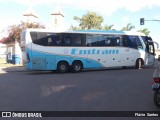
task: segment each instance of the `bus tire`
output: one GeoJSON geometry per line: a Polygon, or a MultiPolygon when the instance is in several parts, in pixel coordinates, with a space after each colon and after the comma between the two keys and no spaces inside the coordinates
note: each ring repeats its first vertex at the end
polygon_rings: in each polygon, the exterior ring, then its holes
{"type": "Polygon", "coordinates": [[[83,67],[81,62],[79,61],[74,61],[72,64],[71,68],[72,72],[76,72],[74,73],[79,72],[82,70],[82,66],[83,67]]]}
{"type": "Polygon", "coordinates": [[[154,94],[153,98],[154,102],[154,104],[158,107],[160,107],[160,92],[159,91],[155,91],[154,94]]]}
{"type": "Polygon", "coordinates": [[[57,68],[58,72],[63,73],[68,72],[69,68],[69,66],[67,62],[59,62],[57,66],[57,68]]]}
{"type": "Polygon", "coordinates": [[[142,59],[138,58],[136,61],[135,67],[138,69],[141,69],[142,65],[142,59]]]}

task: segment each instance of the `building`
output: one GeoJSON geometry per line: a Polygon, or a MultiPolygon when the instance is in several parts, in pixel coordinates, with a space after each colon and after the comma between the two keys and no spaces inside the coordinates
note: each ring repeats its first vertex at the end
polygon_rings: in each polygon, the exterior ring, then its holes
{"type": "MultiPolygon", "coordinates": [[[[6,49],[5,53],[7,57],[5,58],[7,58],[7,62],[15,64],[20,64],[23,56],[22,57],[23,53],[21,49],[20,45],[15,39],[15,42],[10,43],[6,44],[6,49]]],[[[51,14],[51,25],[50,29],[52,29],[56,31],[63,30],[65,29],[64,24],[64,14],[63,14],[61,9],[59,5],[57,5],[51,14]]],[[[22,20],[25,24],[27,29],[28,26],[28,23],[36,23],[37,21],[38,16],[37,15],[33,10],[31,7],[29,8],[23,13],[23,18],[22,20]]]]}
{"type": "Polygon", "coordinates": [[[6,58],[7,50],[6,45],[1,43],[0,44],[0,60],[2,58],[6,58]]]}
{"type": "Polygon", "coordinates": [[[37,14],[34,12],[32,8],[28,8],[23,14],[23,22],[28,23],[32,23],[37,22],[37,18],[38,18],[37,14]]]}
{"type": "Polygon", "coordinates": [[[51,27],[52,25],[51,29],[56,30],[64,30],[65,29],[64,24],[64,14],[63,14],[61,9],[59,5],[57,5],[53,12],[51,14],[51,27]]]}

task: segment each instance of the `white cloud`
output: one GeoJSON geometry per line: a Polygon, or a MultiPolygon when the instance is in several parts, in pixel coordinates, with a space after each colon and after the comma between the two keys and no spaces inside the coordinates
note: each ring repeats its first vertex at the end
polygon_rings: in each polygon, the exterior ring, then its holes
{"type": "Polygon", "coordinates": [[[131,20],[130,19],[130,18],[126,16],[121,18],[122,22],[126,22],[125,23],[131,20]]]}
{"type": "Polygon", "coordinates": [[[76,9],[90,10],[98,12],[103,14],[110,15],[111,15],[116,11],[121,8],[127,9],[128,10],[134,12],[141,10],[142,8],[146,8],[146,7],[151,9],[155,6],[160,6],[160,0],[126,0],[96,0],[98,1],[90,0],[83,1],[81,0],[0,0],[0,2],[14,2],[25,5],[30,6],[47,5],[52,5],[50,4],[56,5],[54,4],[60,3],[60,5],[71,8],[76,9]]]}
{"type": "Polygon", "coordinates": [[[28,6],[32,6],[45,5],[51,5],[49,4],[54,3],[55,5],[56,1],[54,0],[0,0],[0,2],[12,2],[17,3],[28,6]]]}
{"type": "Polygon", "coordinates": [[[160,20],[160,15],[156,15],[152,18],[155,20],[160,20]]]}
{"type": "MultiPolygon", "coordinates": [[[[95,11],[101,14],[110,16],[111,15],[115,12],[119,10],[120,9],[125,9],[129,11],[134,12],[138,11],[144,8],[148,8],[151,9],[155,7],[153,6],[160,6],[160,0],[125,0],[96,0],[98,1],[90,0],[83,1],[81,0],[0,0],[0,4],[1,2],[5,2],[7,3],[12,2],[24,5],[28,6],[26,7],[33,6],[33,7],[36,6],[43,5],[52,6],[54,7],[59,3],[63,11],[63,7],[70,9],[70,8],[74,9],[83,10],[90,11],[88,10],[95,11]]],[[[126,16],[121,18],[121,21],[126,22],[128,22],[130,19],[126,16]]],[[[159,18],[158,14],[155,18],[159,18]]]]}

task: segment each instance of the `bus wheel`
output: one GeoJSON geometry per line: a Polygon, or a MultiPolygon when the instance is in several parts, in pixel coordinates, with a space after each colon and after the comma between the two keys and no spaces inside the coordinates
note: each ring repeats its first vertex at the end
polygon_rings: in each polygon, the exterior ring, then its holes
{"type": "Polygon", "coordinates": [[[153,99],[156,106],[160,107],[160,92],[159,91],[155,91],[154,94],[154,95],[153,99]]]}
{"type": "Polygon", "coordinates": [[[136,65],[134,66],[138,69],[141,69],[142,65],[142,60],[140,58],[136,60],[136,65]]]}
{"type": "Polygon", "coordinates": [[[77,61],[73,62],[73,63],[71,67],[72,72],[80,72],[82,69],[82,63],[78,61],[77,61]]]}
{"type": "Polygon", "coordinates": [[[69,66],[67,62],[59,62],[57,66],[57,68],[58,72],[63,73],[67,72],[69,70],[69,66]]]}

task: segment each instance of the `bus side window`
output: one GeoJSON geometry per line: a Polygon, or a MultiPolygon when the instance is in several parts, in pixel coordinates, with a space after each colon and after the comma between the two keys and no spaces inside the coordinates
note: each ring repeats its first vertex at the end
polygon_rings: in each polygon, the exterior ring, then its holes
{"type": "Polygon", "coordinates": [[[82,45],[81,38],[79,35],[76,39],[76,43],[75,41],[76,46],[81,46],[82,45]]]}
{"type": "MultiPolygon", "coordinates": [[[[138,36],[136,36],[136,40],[138,47],[138,48],[143,49],[143,46],[138,36]]],[[[146,44],[146,43],[145,42],[145,44],[146,44]]]]}
{"type": "Polygon", "coordinates": [[[48,46],[53,46],[53,42],[51,38],[48,38],[48,46]]]}
{"type": "Polygon", "coordinates": [[[91,41],[91,39],[87,39],[86,42],[86,46],[92,46],[91,41]]]}
{"type": "Polygon", "coordinates": [[[34,44],[36,44],[40,45],[40,40],[38,38],[38,33],[36,32],[32,32],[30,33],[31,37],[31,38],[34,44]]]}
{"type": "Polygon", "coordinates": [[[123,46],[123,41],[122,37],[119,37],[119,44],[118,42],[119,46],[123,46]]]}
{"type": "Polygon", "coordinates": [[[92,46],[92,41],[93,35],[86,35],[86,46],[92,46]]]}
{"type": "Polygon", "coordinates": [[[109,38],[105,40],[105,46],[111,46],[111,42],[110,38],[109,38]]]}
{"type": "Polygon", "coordinates": [[[64,39],[64,45],[66,46],[70,46],[71,44],[71,42],[70,37],[69,39],[68,37],[64,39]]]}
{"type": "Polygon", "coordinates": [[[137,49],[138,47],[137,42],[135,37],[130,37],[131,44],[131,48],[132,47],[137,49]]]}
{"type": "Polygon", "coordinates": [[[129,41],[128,36],[124,35],[123,38],[123,46],[126,47],[130,47],[130,45],[129,41]]]}
{"type": "Polygon", "coordinates": [[[92,40],[92,46],[99,46],[99,35],[93,35],[92,40]]]}
{"type": "Polygon", "coordinates": [[[104,35],[99,35],[99,46],[105,46],[105,42],[104,35]]]}
{"type": "Polygon", "coordinates": [[[56,36],[56,39],[55,40],[56,46],[61,46],[62,44],[62,37],[60,36],[56,36]]]}
{"type": "Polygon", "coordinates": [[[114,40],[114,46],[121,46],[121,42],[119,37],[116,37],[114,40]]]}
{"type": "Polygon", "coordinates": [[[136,40],[133,36],[128,36],[124,35],[123,38],[123,45],[124,47],[128,47],[137,49],[137,45],[136,40]]]}

